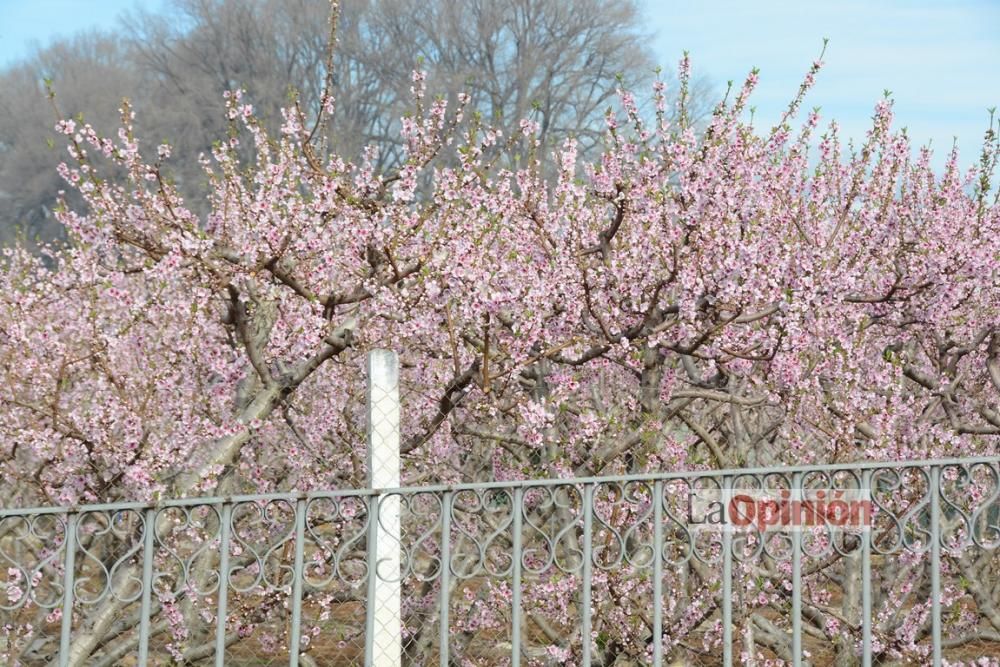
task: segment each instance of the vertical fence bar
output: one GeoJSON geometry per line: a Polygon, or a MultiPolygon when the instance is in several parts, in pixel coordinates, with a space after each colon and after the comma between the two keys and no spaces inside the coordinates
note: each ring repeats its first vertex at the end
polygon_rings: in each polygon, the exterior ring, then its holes
{"type": "Polygon", "coordinates": [[[368,528],[366,556],[367,562],[367,588],[366,611],[365,640],[365,665],[374,665],[374,638],[376,606],[378,544],[379,496],[372,493],[368,498],[368,528]]]}
{"type": "Polygon", "coordinates": [[[144,539],[142,577],[142,589],[138,654],[138,666],[144,667],[148,664],[149,654],[149,642],[153,576],[153,566],[156,531],[156,510],[151,508],[144,512],[144,539]]]}
{"type": "Polygon", "coordinates": [[[654,550],[653,557],[653,661],[654,667],[661,667],[663,660],[663,643],[662,639],[663,621],[663,561],[662,557],[664,536],[663,523],[663,480],[656,480],[653,487],[653,515],[654,525],[653,546],[654,550]]]}
{"type": "Polygon", "coordinates": [[[60,667],[67,667],[69,663],[69,656],[71,640],[73,607],[74,603],[76,539],[78,516],[74,511],[67,514],[64,544],[65,551],[64,558],[64,571],[63,584],[64,594],[61,624],[59,662],[60,667]]]}
{"type": "Polygon", "coordinates": [[[215,657],[214,662],[216,667],[224,667],[226,642],[226,625],[228,613],[228,594],[231,541],[232,503],[225,502],[222,507],[220,522],[220,554],[218,600],[215,645],[215,657]]]}
{"type": "MultiPolygon", "coordinates": [[[[873,525],[864,525],[862,529],[862,657],[863,667],[871,667],[872,661],[872,582],[871,561],[872,553],[873,525]]],[[[865,470],[862,476],[862,487],[870,502],[872,497],[871,480],[871,471],[865,470]]],[[[868,514],[869,518],[873,523],[873,514],[868,514]]]]}
{"type": "Polygon", "coordinates": [[[729,498],[733,483],[733,478],[726,475],[723,479],[723,498],[727,521],[723,524],[722,545],[723,578],[722,585],[723,666],[732,667],[733,661],[732,582],[732,561],[733,517],[728,516],[729,498]]]}
{"type": "Polygon", "coordinates": [[[523,487],[516,487],[513,493],[512,542],[512,632],[511,667],[520,667],[522,610],[521,597],[522,573],[522,535],[523,487]]]}
{"type": "Polygon", "coordinates": [[[929,485],[931,515],[930,519],[931,581],[931,620],[932,658],[934,667],[939,667],[942,663],[941,591],[940,578],[941,557],[940,518],[940,495],[941,489],[940,466],[931,466],[929,485]]]}
{"type": "Polygon", "coordinates": [[[440,599],[439,650],[440,658],[439,663],[440,667],[449,667],[450,624],[449,620],[451,561],[450,547],[451,525],[452,491],[445,491],[442,497],[441,510],[441,548],[440,599]]]}
{"type": "Polygon", "coordinates": [[[591,619],[592,597],[592,569],[593,565],[592,546],[594,484],[585,484],[583,500],[583,536],[582,555],[583,561],[581,565],[582,579],[581,606],[581,645],[582,667],[591,667],[591,642],[592,626],[591,619]]]}
{"type": "MultiPolygon", "coordinates": [[[[790,526],[792,541],[792,616],[792,643],[793,665],[799,667],[802,663],[802,537],[801,526],[790,526]]],[[[802,503],[802,473],[793,473],[792,497],[795,502],[802,503]]]]}
{"type": "Polygon", "coordinates": [[[289,662],[290,667],[298,667],[301,644],[301,620],[304,574],[304,539],[307,504],[305,499],[296,500],[295,510],[296,514],[294,556],[292,591],[291,624],[289,642],[290,655],[289,662]]]}

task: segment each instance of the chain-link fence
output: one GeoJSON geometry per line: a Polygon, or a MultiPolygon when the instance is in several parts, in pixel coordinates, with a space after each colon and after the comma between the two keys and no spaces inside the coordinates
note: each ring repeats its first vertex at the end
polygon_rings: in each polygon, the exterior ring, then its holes
{"type": "Polygon", "coordinates": [[[121,503],[89,507],[4,510],[0,514],[0,559],[8,577],[0,598],[6,664],[147,665],[505,665],[928,664],[1000,655],[997,545],[1000,541],[1000,458],[672,474],[652,476],[473,484],[442,487],[169,500],[155,505],[121,503]]]}

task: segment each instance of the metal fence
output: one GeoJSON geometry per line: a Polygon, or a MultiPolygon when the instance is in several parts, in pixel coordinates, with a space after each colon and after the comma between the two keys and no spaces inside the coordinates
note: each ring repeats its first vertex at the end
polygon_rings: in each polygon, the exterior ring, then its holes
{"type": "Polygon", "coordinates": [[[0,596],[1,648],[6,664],[115,665],[488,665],[931,664],[1000,655],[1000,580],[996,547],[1000,542],[1000,457],[977,459],[664,474],[626,477],[471,484],[453,486],[168,500],[155,505],[136,503],[0,511],[0,564],[8,575],[0,596]],[[829,517],[798,529],[788,523],[752,521],[736,528],[698,524],[692,499],[764,490],[800,499],[818,489],[864,491],[872,509],[868,525],[845,527],[829,517]],[[378,532],[393,511],[399,532],[378,532]]]}

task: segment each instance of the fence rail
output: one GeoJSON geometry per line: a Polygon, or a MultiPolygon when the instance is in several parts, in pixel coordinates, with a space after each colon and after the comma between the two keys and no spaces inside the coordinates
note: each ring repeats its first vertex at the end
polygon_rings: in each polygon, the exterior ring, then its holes
{"type": "Polygon", "coordinates": [[[1000,457],[987,458],[485,483],[427,487],[175,499],[154,504],[120,503],[75,507],[0,510],[0,565],[8,575],[0,597],[1,649],[8,664],[383,665],[726,664],[777,661],[789,664],[924,664],[1000,655],[1000,617],[994,605],[1000,596],[1000,457]],[[734,515],[732,498],[756,498],[766,493],[803,501],[819,492],[861,494],[871,511],[866,523],[848,524],[817,512],[802,526],[772,513],[765,518],[734,515]],[[722,522],[700,521],[697,515],[706,498],[724,500],[722,522]],[[395,520],[396,532],[379,530],[395,520]]]}

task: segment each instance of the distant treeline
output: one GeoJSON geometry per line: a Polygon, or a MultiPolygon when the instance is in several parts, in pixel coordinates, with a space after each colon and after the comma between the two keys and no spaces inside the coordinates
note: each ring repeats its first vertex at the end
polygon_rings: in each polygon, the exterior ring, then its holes
{"type": "Polygon", "coordinates": [[[164,12],[127,15],[114,33],[91,32],[60,41],[0,73],[0,242],[7,244],[19,236],[30,242],[60,238],[62,230],[51,214],[64,185],[55,168],[66,157],[65,142],[52,131],[58,115],[81,118],[102,133],[116,132],[122,98],[128,98],[136,112],[141,144],[147,150],[164,141],[174,146],[168,172],[196,210],[206,180],[196,158],[211,149],[211,139],[225,135],[224,91],[243,87],[258,113],[275,128],[282,124],[280,109],[296,97],[307,111],[319,105],[328,62],[337,100],[325,146],[351,158],[368,145],[378,145],[377,168],[389,168],[399,157],[399,120],[411,107],[412,72],[416,66],[428,72],[428,93],[453,97],[461,90],[471,95],[473,107],[491,122],[512,129],[527,115],[539,122],[544,146],[551,146],[574,134],[585,153],[600,142],[605,110],[613,103],[616,87],[643,87],[654,78],[654,65],[636,1],[627,0],[348,0],[341,5],[332,62],[328,57],[330,4],[325,0],[172,0],[164,12]],[[55,92],[55,108],[47,98],[47,86],[55,92]]]}

